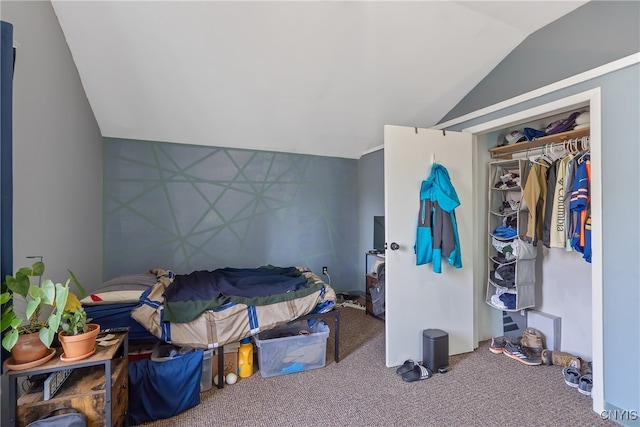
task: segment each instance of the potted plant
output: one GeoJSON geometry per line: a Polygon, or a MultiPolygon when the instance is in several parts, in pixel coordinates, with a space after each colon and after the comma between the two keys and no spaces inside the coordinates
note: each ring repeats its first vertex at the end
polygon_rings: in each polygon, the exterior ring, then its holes
{"type": "Polygon", "coordinates": [[[63,312],[58,338],[63,348],[64,352],[61,356],[61,360],[66,361],[75,361],[91,356],[95,351],[95,346],[96,338],[100,330],[99,324],[88,323],[92,320],[87,317],[86,313],[83,307],[79,303],[74,307],[68,305],[63,312]]]}
{"type": "Polygon", "coordinates": [[[12,352],[13,362],[17,365],[22,365],[45,359],[53,354],[49,349],[58,330],[62,316],[69,294],[69,279],[64,283],[55,283],[49,279],[42,279],[45,267],[43,261],[37,261],[30,267],[22,267],[13,276],[7,275],[2,285],[2,291],[0,298],[2,313],[0,332],[5,334],[2,340],[2,346],[7,350],[12,352]],[[15,302],[22,301],[26,306],[24,318],[17,312],[15,302]],[[31,277],[39,277],[38,284],[32,284],[31,277]]]}

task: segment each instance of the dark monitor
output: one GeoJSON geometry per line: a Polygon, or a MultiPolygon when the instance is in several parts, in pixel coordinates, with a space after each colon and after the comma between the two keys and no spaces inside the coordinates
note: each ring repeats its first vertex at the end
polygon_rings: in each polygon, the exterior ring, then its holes
{"type": "Polygon", "coordinates": [[[385,252],[385,216],[374,216],[373,235],[373,249],[381,253],[385,252]]]}

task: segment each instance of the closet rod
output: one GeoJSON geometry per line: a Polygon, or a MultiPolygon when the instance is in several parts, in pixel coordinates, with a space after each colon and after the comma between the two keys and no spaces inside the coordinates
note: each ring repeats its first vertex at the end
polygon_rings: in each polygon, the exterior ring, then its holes
{"type": "Polygon", "coordinates": [[[576,152],[590,149],[590,137],[588,136],[577,138],[573,138],[565,141],[552,143],[546,145],[542,148],[546,151],[549,150],[553,151],[554,148],[558,147],[563,149],[569,152],[576,152]]]}
{"type": "Polygon", "coordinates": [[[545,136],[532,141],[521,142],[504,146],[495,147],[488,150],[492,158],[503,157],[508,156],[513,153],[520,152],[525,152],[529,149],[542,147],[547,144],[551,143],[562,142],[572,138],[579,138],[590,134],[590,128],[584,128],[582,129],[569,131],[552,135],[545,136]]]}
{"type": "Polygon", "coordinates": [[[523,158],[520,154],[524,154],[524,158],[529,158],[530,155],[537,156],[549,157],[549,155],[555,155],[557,157],[559,153],[555,153],[554,148],[558,147],[562,149],[562,153],[578,153],[584,151],[589,151],[589,136],[570,139],[565,141],[546,144],[542,146],[531,148],[527,148],[509,153],[513,156],[517,156],[517,158],[523,158]]]}

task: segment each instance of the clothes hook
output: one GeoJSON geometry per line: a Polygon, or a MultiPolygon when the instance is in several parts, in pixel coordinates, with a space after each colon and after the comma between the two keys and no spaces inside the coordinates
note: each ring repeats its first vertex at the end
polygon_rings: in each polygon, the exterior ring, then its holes
{"type": "Polygon", "coordinates": [[[442,130],[443,136],[446,136],[446,133],[444,129],[442,130]]]}
{"type": "Polygon", "coordinates": [[[431,155],[431,165],[434,165],[435,163],[435,155],[433,152],[431,155]]]}
{"type": "Polygon", "coordinates": [[[418,128],[416,127],[414,127],[416,135],[418,132],[418,128]]]}

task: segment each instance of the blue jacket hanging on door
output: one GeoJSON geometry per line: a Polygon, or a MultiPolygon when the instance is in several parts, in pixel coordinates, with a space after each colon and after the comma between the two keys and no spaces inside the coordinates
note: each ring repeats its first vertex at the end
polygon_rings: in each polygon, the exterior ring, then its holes
{"type": "Polygon", "coordinates": [[[443,256],[450,265],[458,268],[462,267],[460,246],[455,213],[454,209],[460,205],[459,199],[450,179],[447,169],[439,164],[433,164],[429,177],[422,183],[420,193],[420,205],[416,241],[414,248],[416,255],[416,266],[433,262],[433,272],[438,273],[442,272],[441,261],[443,256]]]}

